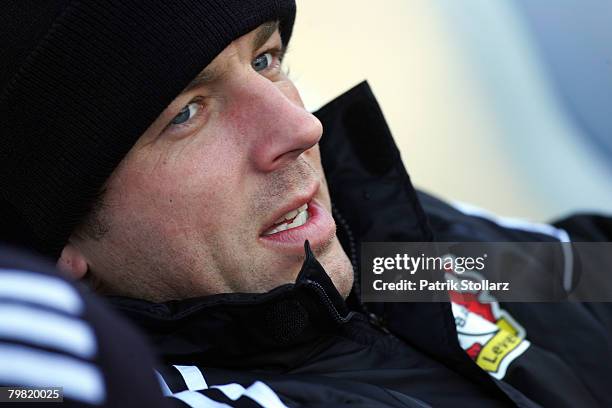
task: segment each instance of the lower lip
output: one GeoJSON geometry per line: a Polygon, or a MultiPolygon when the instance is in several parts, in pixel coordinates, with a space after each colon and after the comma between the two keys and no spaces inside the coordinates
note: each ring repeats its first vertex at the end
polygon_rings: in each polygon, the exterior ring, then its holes
{"type": "Polygon", "coordinates": [[[260,241],[266,246],[289,253],[300,255],[304,255],[304,243],[307,239],[310,245],[313,250],[325,244],[334,236],[336,227],[333,218],[329,212],[318,203],[313,200],[308,205],[308,209],[309,217],[305,224],[298,227],[275,233],[271,235],[263,235],[259,237],[260,241]]]}

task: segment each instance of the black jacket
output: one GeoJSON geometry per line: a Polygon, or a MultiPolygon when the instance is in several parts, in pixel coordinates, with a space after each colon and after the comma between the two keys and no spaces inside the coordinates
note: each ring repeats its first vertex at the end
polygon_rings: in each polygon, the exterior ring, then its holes
{"type": "MultiPolygon", "coordinates": [[[[477,406],[565,407],[586,406],[612,406],[612,397],[608,389],[612,381],[612,307],[608,304],[558,303],[543,304],[507,303],[482,311],[479,305],[440,303],[385,303],[363,304],[359,299],[359,272],[353,291],[345,303],[322,268],[309,252],[295,284],[284,285],[264,294],[227,294],[156,304],[125,298],[113,298],[111,302],[147,333],[165,364],[159,369],[166,395],[205,388],[208,396],[233,406],[255,404],[267,406],[324,407],[347,405],[366,407],[477,406]],[[515,354],[501,355],[494,372],[486,372],[477,364],[480,345],[461,348],[457,329],[459,313],[475,313],[500,330],[495,318],[502,316],[522,332],[514,337],[515,354]],[[259,380],[266,385],[267,398],[245,397],[244,390],[259,380]]],[[[555,241],[562,237],[580,240],[612,241],[612,222],[610,218],[577,216],[547,227],[510,223],[466,213],[414,189],[379,108],[367,84],[360,84],[316,113],[326,129],[321,144],[322,157],[332,197],[339,238],[358,273],[361,242],[379,241],[555,241]]]]}

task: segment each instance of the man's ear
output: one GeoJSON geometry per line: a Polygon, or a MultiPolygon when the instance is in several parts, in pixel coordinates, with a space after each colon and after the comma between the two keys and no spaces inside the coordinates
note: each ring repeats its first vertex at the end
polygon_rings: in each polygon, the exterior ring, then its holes
{"type": "Polygon", "coordinates": [[[63,249],[60,257],[57,262],[56,266],[59,270],[70,278],[77,280],[83,279],[88,270],[88,265],[84,256],[75,246],[68,242],[63,249]]]}

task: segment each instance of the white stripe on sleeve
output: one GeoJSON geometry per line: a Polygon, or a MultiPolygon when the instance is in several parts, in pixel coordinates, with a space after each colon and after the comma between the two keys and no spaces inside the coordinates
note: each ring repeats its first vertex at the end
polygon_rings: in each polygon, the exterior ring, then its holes
{"type": "Polygon", "coordinates": [[[69,284],[57,278],[23,271],[3,269],[0,269],[0,297],[30,302],[42,305],[71,314],[81,314],[83,307],[83,302],[76,290],[72,288],[69,284]]]}
{"type": "Polygon", "coordinates": [[[279,398],[273,390],[261,381],[257,381],[254,383],[245,390],[244,395],[249,397],[258,403],[263,407],[268,408],[288,408],[279,398]]]}
{"type": "Polygon", "coordinates": [[[246,389],[242,385],[235,383],[220,385],[211,386],[210,388],[214,388],[218,389],[224,393],[227,397],[233,400],[239,399],[244,393],[246,389]]]}
{"type": "Polygon", "coordinates": [[[200,390],[209,388],[200,370],[195,366],[191,366],[173,365],[179,371],[183,378],[189,390],[194,391],[200,390]]]}
{"type": "Polygon", "coordinates": [[[18,304],[4,304],[0,303],[0,338],[22,341],[44,347],[53,348],[85,358],[91,358],[97,353],[97,345],[95,335],[92,329],[86,322],[76,319],[67,317],[48,311],[18,304]]]}
{"type": "Polygon", "coordinates": [[[222,385],[211,386],[210,388],[216,388],[223,392],[227,397],[235,401],[244,396],[249,397],[263,407],[268,408],[287,408],[272,389],[264,383],[260,381],[256,381],[246,389],[239,384],[234,383],[222,385]]]}
{"type": "Polygon", "coordinates": [[[497,215],[489,211],[470,204],[459,202],[453,202],[452,205],[460,211],[468,215],[476,216],[490,220],[501,226],[508,228],[540,233],[541,234],[552,236],[561,242],[570,242],[568,233],[564,230],[548,224],[532,222],[516,218],[504,217],[497,215]]]}
{"type": "Polygon", "coordinates": [[[196,408],[232,408],[229,405],[215,401],[211,399],[200,393],[192,391],[186,390],[172,395],[173,398],[176,398],[182,401],[191,407],[196,408]]]}
{"type": "Polygon", "coordinates": [[[154,372],[160,385],[161,390],[163,395],[166,396],[172,395],[172,392],[161,374],[156,370],[154,372]]]}
{"type": "Polygon", "coordinates": [[[102,374],[97,367],[92,364],[84,362],[74,358],[22,346],[0,343],[0,383],[39,387],[62,387],[66,397],[92,404],[102,404],[106,397],[106,393],[104,381],[102,374]]]}
{"type": "MultiPolygon", "coordinates": [[[[468,215],[476,216],[487,219],[503,227],[538,233],[551,236],[563,243],[567,243],[571,242],[569,234],[564,230],[548,224],[539,223],[535,223],[515,218],[505,217],[501,217],[486,210],[470,204],[459,202],[453,202],[452,205],[458,210],[468,215]]],[[[568,245],[562,245],[562,250],[564,257],[564,265],[563,286],[566,291],[571,291],[573,278],[573,253],[572,248],[568,245]]]]}

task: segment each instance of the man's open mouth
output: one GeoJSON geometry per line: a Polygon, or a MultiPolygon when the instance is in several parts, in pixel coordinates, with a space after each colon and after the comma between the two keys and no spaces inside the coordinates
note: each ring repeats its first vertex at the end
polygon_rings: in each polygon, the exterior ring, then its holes
{"type": "Polygon", "coordinates": [[[265,231],[262,235],[266,236],[274,234],[283,231],[301,226],[305,224],[309,218],[308,208],[308,204],[305,204],[300,207],[287,213],[274,222],[273,226],[269,229],[265,231]]]}

